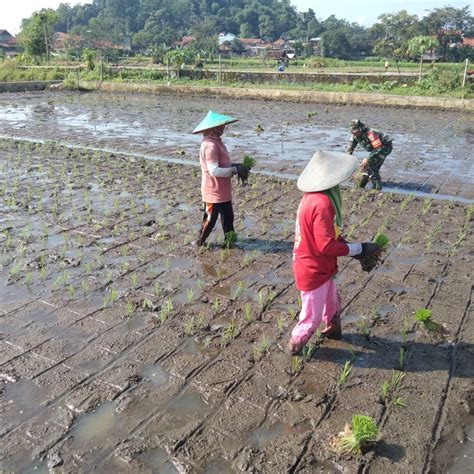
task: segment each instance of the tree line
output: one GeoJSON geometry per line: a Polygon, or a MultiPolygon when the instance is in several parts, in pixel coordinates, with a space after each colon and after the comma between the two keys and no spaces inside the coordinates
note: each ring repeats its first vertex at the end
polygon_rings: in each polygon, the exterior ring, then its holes
{"type": "Polygon", "coordinates": [[[261,38],[270,42],[279,38],[293,39],[297,55],[308,56],[314,53],[310,39],[320,37],[321,56],[345,59],[371,56],[403,58],[416,56],[414,45],[425,45],[424,50],[436,48],[441,60],[456,61],[473,56],[473,48],[462,46],[464,37],[474,37],[474,19],[470,12],[470,7],[456,8],[448,6],[431,10],[423,18],[409,14],[406,10],[380,15],[376,24],[368,27],[331,16],[324,20],[318,19],[315,11],[311,9],[299,13],[289,0],[94,0],[91,4],[77,5],[61,4],[56,10],[44,9],[23,21],[20,36],[22,45],[27,53],[35,57],[48,55],[54,32],[65,32],[94,40],[110,40],[118,44],[129,38],[133,50],[151,52],[172,46],[174,42],[188,34],[195,38],[193,49],[209,55],[217,52],[217,36],[219,32],[233,33],[240,38],[261,38]]]}

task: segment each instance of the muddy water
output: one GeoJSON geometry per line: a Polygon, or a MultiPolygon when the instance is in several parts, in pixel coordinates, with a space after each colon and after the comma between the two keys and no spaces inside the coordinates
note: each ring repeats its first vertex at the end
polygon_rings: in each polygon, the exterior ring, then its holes
{"type": "MultiPolygon", "coordinates": [[[[354,413],[366,413],[380,420],[382,405],[377,402],[381,387],[399,364],[400,348],[407,347],[406,374],[399,395],[408,406],[387,411],[382,440],[371,460],[371,472],[397,472],[408,461],[413,472],[421,472],[445,404],[456,407],[455,420],[463,419],[458,399],[471,399],[455,385],[447,398],[445,392],[451,365],[445,341],[433,337],[413,324],[414,310],[432,306],[435,320],[449,328],[447,339],[472,334],[472,319],[465,317],[471,303],[472,236],[464,231],[469,209],[463,204],[434,200],[428,210],[424,200],[391,194],[373,195],[353,189],[343,189],[344,198],[355,203],[347,212],[357,238],[368,238],[382,225],[390,230],[391,248],[383,265],[369,275],[362,274],[356,261],[343,260],[338,281],[344,294],[343,341],[319,341],[313,355],[306,360],[298,359],[299,374],[283,350],[297,316],[298,300],[291,269],[293,216],[300,196],[292,182],[256,175],[248,187],[235,187],[240,246],[227,252],[220,249],[220,230],[213,232],[210,249],[200,253],[188,243],[199,225],[199,173],[187,166],[119,159],[98,153],[80,153],[58,148],[20,145],[0,141],[0,189],[5,207],[0,209],[0,238],[11,242],[1,250],[0,285],[0,467],[15,472],[46,471],[48,464],[63,463],[66,471],[143,472],[306,472],[358,472],[358,460],[319,450],[331,436],[341,431],[354,413]],[[346,361],[354,358],[348,385],[337,388],[338,374],[346,361]],[[426,236],[434,239],[429,251],[426,236]]],[[[85,130],[74,136],[99,148],[100,135],[85,130]]],[[[166,155],[166,149],[148,150],[146,143],[130,141],[129,149],[143,147],[143,154],[166,155]]],[[[70,96],[76,107],[95,107],[81,102],[101,95],[70,96]]],[[[473,348],[465,336],[466,361],[473,348]]],[[[130,98],[134,111],[143,98],[130,98]]],[[[470,371],[458,378],[467,382],[470,371]]]]}
{"type": "MultiPolygon", "coordinates": [[[[210,98],[133,95],[94,93],[45,93],[5,94],[0,95],[0,125],[3,135],[55,140],[70,143],[152,155],[161,155],[188,160],[196,160],[200,137],[189,133],[208,110],[212,109],[235,115],[240,121],[231,126],[226,134],[226,142],[235,160],[241,159],[244,154],[253,154],[258,160],[258,169],[296,175],[317,148],[342,151],[346,148],[349,138],[347,128],[352,118],[359,117],[371,126],[391,135],[394,140],[394,151],[386,160],[382,174],[387,186],[404,190],[474,198],[474,171],[470,151],[474,142],[474,117],[467,113],[385,108],[261,102],[248,100],[221,100],[210,98]],[[264,132],[256,132],[257,123],[263,128],[264,132]]],[[[367,154],[360,150],[355,153],[361,158],[367,154]]]]}

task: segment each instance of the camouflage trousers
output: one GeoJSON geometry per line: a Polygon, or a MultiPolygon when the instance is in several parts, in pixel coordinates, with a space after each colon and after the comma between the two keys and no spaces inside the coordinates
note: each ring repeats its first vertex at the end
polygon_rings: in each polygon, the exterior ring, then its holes
{"type": "Polygon", "coordinates": [[[385,158],[391,153],[393,148],[391,141],[382,147],[376,154],[370,156],[368,165],[364,173],[369,176],[369,178],[372,182],[381,180],[379,171],[384,162],[385,158]]]}

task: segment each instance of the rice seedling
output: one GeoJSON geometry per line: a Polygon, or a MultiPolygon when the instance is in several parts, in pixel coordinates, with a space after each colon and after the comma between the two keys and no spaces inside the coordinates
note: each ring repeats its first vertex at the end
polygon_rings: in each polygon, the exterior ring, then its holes
{"type": "Polygon", "coordinates": [[[229,249],[233,247],[237,241],[237,235],[235,231],[230,231],[225,234],[224,247],[225,249],[229,249]]]}
{"type": "Polygon", "coordinates": [[[403,398],[399,397],[395,397],[394,402],[394,403],[396,406],[406,408],[407,405],[405,400],[403,398]]]}
{"type": "Polygon", "coordinates": [[[370,315],[372,322],[375,322],[379,317],[379,310],[378,306],[374,304],[374,305],[371,306],[370,311],[370,315]]]}
{"type": "Polygon", "coordinates": [[[127,317],[130,318],[133,316],[135,309],[135,305],[132,301],[128,301],[127,304],[127,317]]]}
{"type": "Polygon", "coordinates": [[[276,324],[277,322],[277,326],[278,334],[280,337],[283,333],[284,329],[283,324],[284,326],[284,319],[282,315],[280,315],[277,319],[276,324]]]}
{"type": "Polygon", "coordinates": [[[187,299],[188,303],[191,303],[193,300],[196,293],[195,289],[189,288],[186,290],[187,299]]]}
{"type": "Polygon", "coordinates": [[[227,325],[222,333],[221,344],[223,347],[236,337],[238,330],[236,323],[233,319],[227,325]]]}
{"type": "Polygon", "coordinates": [[[288,310],[288,311],[291,321],[294,321],[296,317],[297,312],[296,312],[295,308],[291,307],[288,310]]]}
{"type": "Polygon", "coordinates": [[[251,305],[250,303],[246,303],[244,307],[245,319],[248,322],[250,322],[252,318],[252,312],[251,305]]]}
{"type": "Polygon", "coordinates": [[[74,298],[76,293],[76,289],[75,289],[74,285],[70,284],[67,288],[69,295],[73,300],[74,298]]]}
{"type": "Polygon", "coordinates": [[[113,288],[112,288],[110,292],[110,299],[111,303],[113,303],[118,300],[119,295],[117,290],[113,288]]]}
{"type": "Polygon", "coordinates": [[[296,375],[301,371],[302,367],[302,360],[300,357],[296,356],[292,356],[291,360],[290,369],[290,375],[296,375]]]}
{"type": "Polygon", "coordinates": [[[260,346],[256,344],[255,343],[252,349],[252,353],[254,361],[258,361],[263,357],[262,350],[260,346]]]}
{"type": "Polygon", "coordinates": [[[303,347],[302,354],[305,361],[309,361],[314,353],[316,348],[316,344],[312,343],[309,343],[303,347]]]}
{"type": "Polygon", "coordinates": [[[144,299],[142,303],[142,307],[145,311],[146,310],[154,311],[155,307],[153,301],[148,298],[144,298],[144,299]]]}
{"type": "Polygon", "coordinates": [[[194,330],[194,318],[192,317],[188,319],[187,319],[184,324],[184,331],[187,336],[192,335],[194,330]]]}
{"type": "Polygon", "coordinates": [[[404,347],[400,347],[399,356],[399,370],[402,371],[404,370],[404,367],[406,355],[406,351],[404,347]]]}
{"type": "Polygon", "coordinates": [[[368,339],[369,339],[370,335],[370,330],[367,321],[363,319],[361,319],[358,324],[359,330],[360,333],[368,339]]]}
{"type": "Polygon", "coordinates": [[[220,299],[217,297],[216,296],[212,303],[214,311],[217,314],[219,312],[221,304],[220,299]]]}
{"type": "Polygon", "coordinates": [[[25,275],[25,284],[28,289],[30,288],[32,279],[32,275],[31,272],[27,272],[25,275]]]}
{"type": "Polygon", "coordinates": [[[347,380],[351,372],[352,368],[351,363],[350,361],[346,361],[339,375],[337,386],[338,388],[342,387],[347,380]]]}
{"type": "Polygon", "coordinates": [[[387,403],[389,399],[390,389],[390,382],[387,380],[385,380],[382,385],[380,398],[383,405],[384,404],[385,405],[387,403]]]}
{"type": "Polygon", "coordinates": [[[173,309],[173,305],[171,300],[166,300],[166,301],[162,308],[161,309],[159,317],[160,317],[160,321],[163,325],[165,323],[168,318],[170,314],[173,309]]]}
{"type": "Polygon", "coordinates": [[[231,298],[232,300],[236,300],[243,292],[245,287],[245,283],[242,281],[238,281],[235,289],[233,294],[231,298]]]}
{"type": "Polygon", "coordinates": [[[420,309],[416,311],[414,317],[417,322],[422,324],[422,326],[431,332],[442,332],[444,326],[432,320],[432,310],[424,308],[426,309],[420,309]]]}
{"type": "Polygon", "coordinates": [[[334,447],[339,451],[345,453],[358,454],[362,454],[362,452],[370,443],[375,442],[378,436],[379,432],[378,428],[374,419],[365,415],[354,415],[352,418],[352,427],[346,425],[343,431],[338,434],[334,443],[334,447]]]}

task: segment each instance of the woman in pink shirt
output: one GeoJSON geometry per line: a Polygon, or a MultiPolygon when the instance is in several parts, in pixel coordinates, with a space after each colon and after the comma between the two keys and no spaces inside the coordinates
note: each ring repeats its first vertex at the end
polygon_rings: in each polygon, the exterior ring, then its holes
{"type": "Polygon", "coordinates": [[[334,279],[337,273],[337,258],[343,256],[366,257],[380,253],[380,247],[372,242],[347,244],[340,234],[342,223],[342,207],[339,183],[350,177],[358,166],[357,159],[349,154],[317,151],[301,174],[297,183],[298,189],[305,192],[298,209],[296,224],[293,264],[296,286],[301,293],[302,307],[298,322],[293,330],[287,347],[290,353],[297,354],[323,322],[325,327],[321,332],[328,338],[341,339],[341,326],[340,317],[341,303],[334,279]]]}
{"type": "Polygon", "coordinates": [[[202,173],[201,190],[204,203],[204,216],[196,245],[200,246],[204,245],[207,238],[215,226],[218,216],[220,215],[225,238],[225,245],[230,246],[235,240],[235,232],[233,224],[234,218],[232,204],[232,190],[231,175],[236,174],[247,177],[250,170],[240,165],[235,165],[231,163],[228,151],[221,139],[227,125],[238,120],[234,118],[210,111],[192,133],[203,133],[203,139],[200,150],[200,162],[202,173]]]}

